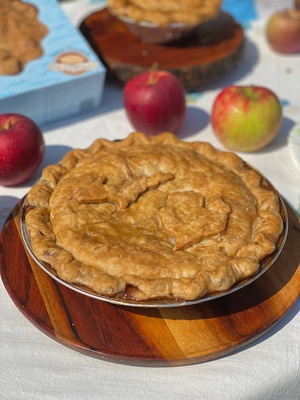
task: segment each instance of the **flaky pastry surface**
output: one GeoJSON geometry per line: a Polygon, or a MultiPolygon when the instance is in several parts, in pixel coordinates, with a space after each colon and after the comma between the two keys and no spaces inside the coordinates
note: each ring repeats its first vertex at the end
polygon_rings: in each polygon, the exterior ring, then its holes
{"type": "Polygon", "coordinates": [[[165,0],[108,0],[108,5],[119,17],[129,17],[138,22],[143,21],[152,22],[160,26],[164,26],[173,23],[180,23],[188,25],[193,25],[198,24],[213,18],[217,15],[221,6],[222,2],[221,0],[187,0],[183,1],[165,0]]]}
{"type": "Polygon", "coordinates": [[[38,11],[35,6],[24,2],[20,0],[0,0],[0,75],[14,75],[20,73],[28,61],[41,57],[43,53],[41,42],[48,32],[46,26],[41,23],[38,18],[38,11]]]}
{"type": "Polygon", "coordinates": [[[283,226],[277,195],[267,184],[264,178],[234,153],[218,151],[208,143],[198,142],[183,142],[169,132],[151,138],[137,131],[121,141],[113,142],[98,138],[89,148],[82,150],[76,149],[68,153],[59,164],[49,166],[43,171],[42,178],[28,193],[28,209],[26,221],[34,253],[42,261],[50,264],[61,279],[71,283],[85,286],[102,295],[140,301],[159,298],[193,300],[215,292],[228,290],[236,283],[255,274],[259,269],[261,259],[274,251],[283,226]]]}

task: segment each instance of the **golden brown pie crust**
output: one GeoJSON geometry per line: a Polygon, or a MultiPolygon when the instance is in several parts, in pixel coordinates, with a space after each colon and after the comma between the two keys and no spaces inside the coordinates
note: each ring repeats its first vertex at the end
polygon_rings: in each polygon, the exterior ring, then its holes
{"type": "Polygon", "coordinates": [[[278,196],[261,175],[233,153],[220,151],[205,142],[183,142],[170,133],[149,137],[136,131],[121,141],[113,142],[103,139],[96,140],[89,148],[73,150],[67,154],[59,164],[49,166],[43,171],[42,178],[28,193],[28,209],[26,220],[33,250],[38,259],[51,265],[61,279],[71,283],[85,286],[102,295],[139,301],[161,298],[195,300],[211,293],[228,290],[236,283],[257,273],[262,259],[273,252],[283,228],[278,196]]]}
{"type": "Polygon", "coordinates": [[[165,26],[174,23],[181,23],[187,25],[195,25],[216,17],[222,4],[222,0],[187,0],[183,1],[165,0],[108,0],[108,6],[116,14],[121,17],[129,17],[138,22],[143,21],[155,23],[159,26],[165,26]]]}
{"type": "Polygon", "coordinates": [[[14,75],[20,73],[28,61],[39,58],[43,54],[43,50],[41,46],[41,40],[47,34],[48,30],[38,19],[38,12],[35,6],[25,3],[20,0],[0,0],[0,75],[14,75]]]}

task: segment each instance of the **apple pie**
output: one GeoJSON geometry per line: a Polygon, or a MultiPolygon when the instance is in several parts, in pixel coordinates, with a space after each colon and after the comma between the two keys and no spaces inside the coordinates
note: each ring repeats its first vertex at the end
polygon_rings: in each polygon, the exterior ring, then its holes
{"type": "Polygon", "coordinates": [[[35,6],[18,0],[0,0],[0,75],[15,75],[21,72],[28,61],[41,57],[43,53],[41,42],[48,32],[46,26],[41,23],[38,18],[38,11],[35,6]]]}
{"type": "Polygon", "coordinates": [[[260,269],[261,261],[276,250],[278,241],[283,231],[283,222],[278,194],[260,173],[250,167],[236,154],[215,149],[212,145],[204,142],[184,142],[169,132],[150,137],[135,131],[125,139],[113,142],[105,139],[97,139],[88,149],[73,149],[59,163],[45,168],[39,181],[32,187],[27,196],[26,223],[33,251],[36,257],[53,268],[59,278],[107,297],[140,302],[155,299],[182,299],[186,301],[199,299],[212,293],[227,291],[237,283],[256,274],[260,269]]]}
{"type": "Polygon", "coordinates": [[[216,17],[222,4],[222,0],[187,0],[183,1],[165,0],[108,0],[108,6],[114,13],[120,17],[128,17],[138,22],[150,22],[160,26],[165,26],[174,23],[179,23],[187,25],[196,25],[216,17]]]}

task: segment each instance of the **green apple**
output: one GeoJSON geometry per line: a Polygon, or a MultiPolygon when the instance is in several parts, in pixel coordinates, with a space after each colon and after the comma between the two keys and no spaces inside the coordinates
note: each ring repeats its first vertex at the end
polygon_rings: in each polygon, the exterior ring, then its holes
{"type": "Polygon", "coordinates": [[[267,88],[253,85],[245,86],[236,86],[232,85],[225,88],[218,94],[213,104],[211,115],[211,121],[214,132],[221,143],[230,150],[245,152],[253,152],[263,148],[269,144],[278,135],[282,122],[282,108],[279,100],[276,94],[267,88]]]}

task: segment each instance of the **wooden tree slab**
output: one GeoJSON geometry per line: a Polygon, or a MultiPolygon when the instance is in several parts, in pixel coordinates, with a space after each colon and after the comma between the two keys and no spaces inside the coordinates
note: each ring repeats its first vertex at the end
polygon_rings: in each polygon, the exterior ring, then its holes
{"type": "Polygon", "coordinates": [[[80,29],[96,53],[105,65],[110,73],[124,84],[132,77],[156,64],[159,68],[172,72],[182,83],[186,89],[193,89],[216,80],[235,67],[241,57],[244,40],[243,28],[228,14],[223,12],[217,18],[207,22],[200,26],[193,35],[184,40],[175,42],[169,45],[156,45],[143,43],[134,35],[130,32],[123,22],[111,15],[106,8],[89,16],[81,23],[80,29]]]}
{"type": "Polygon", "coordinates": [[[120,363],[151,366],[171,366],[192,364],[214,359],[235,351],[258,338],[278,322],[292,307],[300,293],[300,222],[292,209],[288,206],[289,232],[283,251],[275,263],[264,274],[251,284],[236,292],[222,298],[187,307],[146,309],[120,306],[100,301],[73,291],[54,280],[38,266],[34,262],[24,248],[20,233],[19,214],[21,201],[12,212],[1,232],[0,267],[2,280],[11,298],[19,309],[35,326],[55,340],[64,345],[88,355],[120,363]]]}

